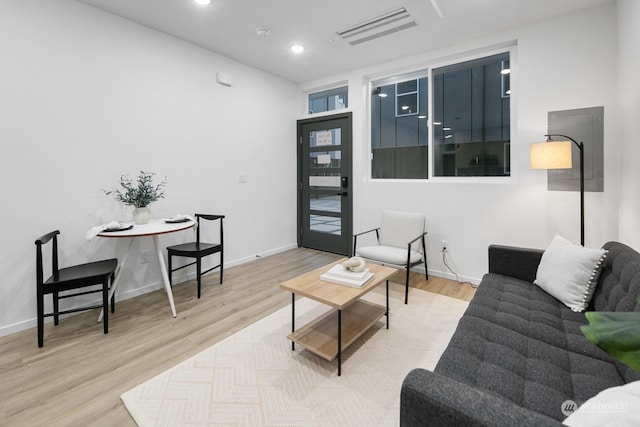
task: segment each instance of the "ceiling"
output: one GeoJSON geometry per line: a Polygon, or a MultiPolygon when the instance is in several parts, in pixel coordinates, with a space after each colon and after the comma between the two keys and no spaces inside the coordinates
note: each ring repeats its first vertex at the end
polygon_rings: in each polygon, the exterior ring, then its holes
{"type": "Polygon", "coordinates": [[[207,6],[198,5],[192,0],[77,0],[87,4],[186,41],[294,82],[298,83],[427,51],[550,17],[615,1],[611,0],[214,0],[207,6]],[[366,21],[404,7],[416,25],[360,44],[352,45],[337,36],[336,32],[366,21]],[[292,44],[301,44],[306,48],[302,54],[296,55],[289,50],[292,44]],[[258,37],[256,28],[266,28],[270,33],[268,37],[258,37]]]}

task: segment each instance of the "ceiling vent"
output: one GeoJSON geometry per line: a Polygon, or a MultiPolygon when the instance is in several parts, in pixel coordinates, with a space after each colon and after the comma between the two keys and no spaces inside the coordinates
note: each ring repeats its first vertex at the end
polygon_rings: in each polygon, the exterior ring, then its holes
{"type": "Polygon", "coordinates": [[[337,36],[351,45],[355,46],[384,36],[410,28],[417,25],[414,19],[404,7],[402,7],[377,16],[360,23],[345,28],[336,32],[337,36]]]}

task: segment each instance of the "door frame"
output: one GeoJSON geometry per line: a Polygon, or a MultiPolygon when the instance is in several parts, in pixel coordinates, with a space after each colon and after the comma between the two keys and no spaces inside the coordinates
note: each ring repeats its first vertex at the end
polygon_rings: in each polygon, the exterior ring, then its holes
{"type": "Polygon", "coordinates": [[[343,129],[345,134],[349,141],[349,163],[347,168],[348,172],[348,187],[343,189],[349,193],[346,197],[347,209],[343,209],[347,214],[341,224],[341,228],[344,239],[349,239],[349,243],[346,247],[346,252],[341,255],[351,256],[352,247],[353,220],[353,130],[352,112],[340,113],[305,119],[301,119],[297,121],[297,175],[296,183],[297,189],[297,241],[298,247],[304,247],[303,234],[303,226],[304,222],[303,213],[303,204],[308,202],[303,196],[303,162],[308,160],[302,157],[303,151],[303,137],[302,130],[305,125],[325,122],[342,119],[346,119],[346,123],[343,129]]]}

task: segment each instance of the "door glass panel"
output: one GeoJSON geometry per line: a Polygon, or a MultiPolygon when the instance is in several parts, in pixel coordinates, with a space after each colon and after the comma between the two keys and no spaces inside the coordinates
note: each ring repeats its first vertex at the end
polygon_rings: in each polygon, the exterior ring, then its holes
{"type": "Polygon", "coordinates": [[[342,185],[340,172],[342,156],[342,150],[323,150],[323,147],[333,147],[341,145],[341,127],[310,132],[309,171],[309,215],[310,231],[340,236],[342,232],[340,216],[334,216],[330,214],[340,214],[342,210],[342,196],[338,194],[342,185]]]}
{"type": "Polygon", "coordinates": [[[309,176],[309,183],[310,189],[335,188],[339,188],[341,184],[341,179],[340,174],[336,176],[309,176]]]}
{"type": "Polygon", "coordinates": [[[314,211],[318,211],[333,212],[337,213],[341,212],[341,195],[333,195],[321,194],[315,193],[310,196],[309,204],[310,210],[314,211]]]}
{"type": "Polygon", "coordinates": [[[309,136],[309,147],[337,146],[341,145],[341,128],[333,128],[335,129],[318,130],[310,131],[309,136]]]}
{"type": "Polygon", "coordinates": [[[314,169],[323,168],[341,168],[341,150],[336,151],[314,151],[309,154],[310,168],[314,169]]]}
{"type": "Polygon", "coordinates": [[[317,215],[312,214],[310,217],[310,230],[325,233],[337,235],[341,234],[341,217],[336,217],[317,215]]]}

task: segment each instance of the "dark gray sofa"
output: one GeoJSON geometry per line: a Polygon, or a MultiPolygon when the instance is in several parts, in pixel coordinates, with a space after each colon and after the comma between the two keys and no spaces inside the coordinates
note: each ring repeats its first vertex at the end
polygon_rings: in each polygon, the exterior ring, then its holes
{"type": "MultiPolygon", "coordinates": [[[[575,313],[533,283],[543,251],[492,245],[489,249],[489,273],[484,276],[474,298],[462,318],[448,346],[433,372],[416,368],[405,377],[401,392],[400,426],[558,426],[565,417],[560,406],[569,399],[579,405],[602,390],[640,379],[640,374],[627,367],[587,340],[578,327],[587,323],[584,313],[575,313]]],[[[640,254],[622,243],[610,242],[603,246],[609,251],[588,311],[640,311],[640,254]]]]}

